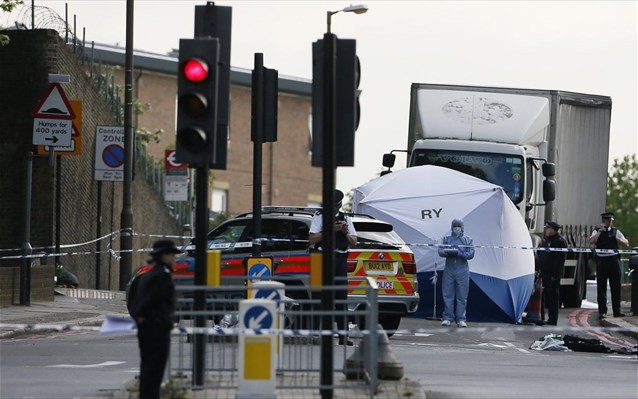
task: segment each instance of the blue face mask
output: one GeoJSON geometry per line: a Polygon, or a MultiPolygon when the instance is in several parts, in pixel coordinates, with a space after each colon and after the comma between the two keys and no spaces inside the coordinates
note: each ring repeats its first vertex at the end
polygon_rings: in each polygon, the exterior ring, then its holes
{"type": "Polygon", "coordinates": [[[452,231],[453,231],[454,234],[458,236],[459,235],[462,233],[462,228],[460,227],[453,227],[452,231]]]}

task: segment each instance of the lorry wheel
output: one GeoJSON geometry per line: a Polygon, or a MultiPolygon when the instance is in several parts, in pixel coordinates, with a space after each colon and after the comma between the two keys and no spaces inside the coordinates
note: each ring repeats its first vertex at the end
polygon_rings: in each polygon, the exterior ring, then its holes
{"type": "Polygon", "coordinates": [[[579,258],[576,272],[575,281],[573,286],[562,286],[560,290],[561,298],[565,308],[580,308],[585,295],[586,277],[586,272],[587,258],[581,255],[579,258]]]}
{"type": "Polygon", "coordinates": [[[387,335],[389,337],[393,336],[399,326],[401,320],[401,316],[395,315],[379,315],[379,323],[381,324],[387,335]]]}

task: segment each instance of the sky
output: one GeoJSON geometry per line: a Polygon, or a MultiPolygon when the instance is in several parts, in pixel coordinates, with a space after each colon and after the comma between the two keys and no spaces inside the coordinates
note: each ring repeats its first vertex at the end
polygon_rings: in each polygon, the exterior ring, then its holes
{"type": "MultiPolygon", "coordinates": [[[[410,86],[412,82],[562,90],[610,96],[613,100],[610,148],[610,161],[638,151],[638,18],[636,1],[369,1],[365,2],[317,1],[216,1],[217,5],[233,7],[231,65],[252,70],[255,53],[264,53],[264,66],[279,70],[280,75],[310,79],[312,75],[311,43],[322,37],[326,29],[326,12],[339,10],[352,4],[365,4],[370,8],[366,14],[340,13],[332,16],[332,32],[339,37],[356,39],[361,66],[361,121],[356,134],[355,166],[337,168],[337,188],[348,191],[376,177],[381,170],[382,154],[392,149],[405,149],[407,142],[410,86]]],[[[136,0],[134,48],[163,54],[178,47],[179,38],[192,38],[194,27],[194,5],[204,5],[204,1],[180,1],[136,0]]],[[[87,41],[125,46],[126,0],[79,0],[55,1],[35,0],[36,6],[47,6],[64,18],[67,2],[71,21],[76,14],[78,31],[85,27],[87,41]]],[[[398,154],[397,166],[405,165],[405,155],[398,154]]]]}

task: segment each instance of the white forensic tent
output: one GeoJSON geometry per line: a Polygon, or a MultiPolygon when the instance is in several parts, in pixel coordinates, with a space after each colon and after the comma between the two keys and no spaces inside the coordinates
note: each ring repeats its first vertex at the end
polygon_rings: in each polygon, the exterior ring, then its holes
{"type": "MultiPolygon", "coordinates": [[[[446,168],[428,165],[408,168],[382,176],[355,189],[353,200],[353,211],[369,215],[392,224],[395,230],[415,253],[421,300],[417,316],[432,316],[434,296],[432,280],[436,267],[437,275],[444,269],[445,259],[438,256],[436,244],[451,231],[451,223],[454,218],[462,218],[465,224],[465,234],[471,236],[476,247],[474,259],[470,261],[471,284],[467,312],[469,321],[500,321],[519,322],[532,293],[534,276],[534,256],[532,250],[516,248],[525,247],[530,248],[532,244],[528,230],[518,210],[500,187],[471,176],[446,168]]],[[[438,290],[437,313],[443,312],[439,284],[438,290]]]]}

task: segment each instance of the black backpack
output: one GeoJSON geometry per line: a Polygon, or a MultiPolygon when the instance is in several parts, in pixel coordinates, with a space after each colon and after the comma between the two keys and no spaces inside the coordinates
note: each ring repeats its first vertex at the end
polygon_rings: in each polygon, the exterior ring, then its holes
{"type": "Polygon", "coordinates": [[[131,279],[128,283],[126,287],[126,305],[129,313],[134,319],[133,311],[135,304],[138,289],[140,280],[141,280],[141,276],[144,272],[141,271],[142,267],[141,267],[136,270],[131,279]]]}

